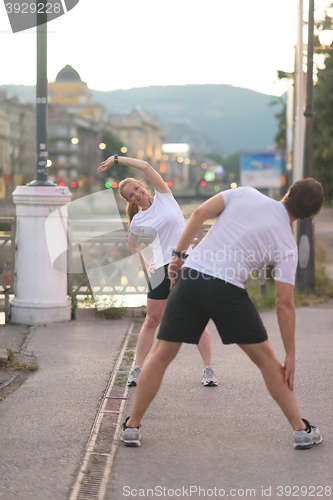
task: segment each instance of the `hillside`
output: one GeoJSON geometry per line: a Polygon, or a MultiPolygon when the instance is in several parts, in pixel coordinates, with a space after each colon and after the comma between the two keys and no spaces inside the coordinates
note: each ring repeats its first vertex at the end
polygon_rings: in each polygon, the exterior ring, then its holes
{"type": "MultiPolygon", "coordinates": [[[[274,137],[277,131],[277,122],[274,116],[278,109],[269,105],[273,97],[250,90],[229,85],[187,85],[183,86],[156,86],[106,92],[91,90],[93,101],[103,104],[110,113],[125,113],[131,111],[136,105],[148,110],[160,120],[165,137],[165,142],[188,142],[198,153],[218,152],[224,156],[232,152],[247,149],[265,149],[274,144],[274,137]]],[[[7,90],[9,96],[16,94],[24,102],[34,102],[34,86],[12,86],[0,86],[0,89],[7,90]]]]}

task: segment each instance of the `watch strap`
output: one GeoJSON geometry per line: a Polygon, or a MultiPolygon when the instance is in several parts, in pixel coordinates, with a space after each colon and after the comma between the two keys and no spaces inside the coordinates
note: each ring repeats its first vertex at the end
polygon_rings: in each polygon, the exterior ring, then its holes
{"type": "Polygon", "coordinates": [[[172,255],[182,259],[186,259],[188,256],[188,254],[187,253],[174,250],[172,251],[172,255]]]}

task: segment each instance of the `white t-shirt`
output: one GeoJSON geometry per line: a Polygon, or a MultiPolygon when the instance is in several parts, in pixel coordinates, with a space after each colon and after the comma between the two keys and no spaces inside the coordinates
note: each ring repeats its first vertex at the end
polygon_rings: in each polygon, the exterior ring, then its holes
{"type": "Polygon", "coordinates": [[[268,197],[251,187],[242,187],[235,189],[231,189],[221,193],[225,203],[225,209],[217,219],[207,235],[194,249],[186,261],[184,267],[192,268],[208,275],[214,276],[244,289],[243,284],[252,270],[258,268],[269,265],[275,265],[274,276],[275,280],[291,284],[295,284],[295,275],[297,264],[297,246],[292,231],[288,213],[283,204],[268,197]]]}
{"type": "Polygon", "coordinates": [[[171,192],[167,193],[161,193],[156,191],[152,204],[148,209],[139,211],[133,218],[130,225],[130,232],[139,236],[143,233],[151,240],[153,245],[154,261],[156,269],[170,263],[172,256],[172,251],[176,246],[185,227],[186,223],[180,208],[173,196],[171,192]]]}

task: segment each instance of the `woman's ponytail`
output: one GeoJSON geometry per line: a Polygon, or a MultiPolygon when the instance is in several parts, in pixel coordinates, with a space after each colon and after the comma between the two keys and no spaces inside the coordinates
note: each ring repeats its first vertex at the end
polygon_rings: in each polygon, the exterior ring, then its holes
{"type": "Polygon", "coordinates": [[[131,222],[134,216],[134,215],[138,213],[140,209],[138,205],[136,203],[127,201],[126,212],[127,215],[129,219],[129,226],[131,222]]]}

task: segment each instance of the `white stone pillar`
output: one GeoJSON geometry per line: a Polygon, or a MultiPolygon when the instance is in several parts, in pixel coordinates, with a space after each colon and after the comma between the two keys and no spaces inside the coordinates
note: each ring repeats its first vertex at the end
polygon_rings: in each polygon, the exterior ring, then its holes
{"type": "MultiPolygon", "coordinates": [[[[45,226],[45,219],[59,207],[71,202],[71,194],[67,187],[17,186],[13,194],[13,198],[16,205],[17,225],[16,281],[15,296],[11,303],[11,321],[15,323],[33,325],[52,322],[67,321],[71,319],[70,303],[67,299],[67,273],[57,271],[53,269],[47,245],[45,226]]],[[[65,226],[67,228],[67,206],[61,210],[65,226]]]]}

